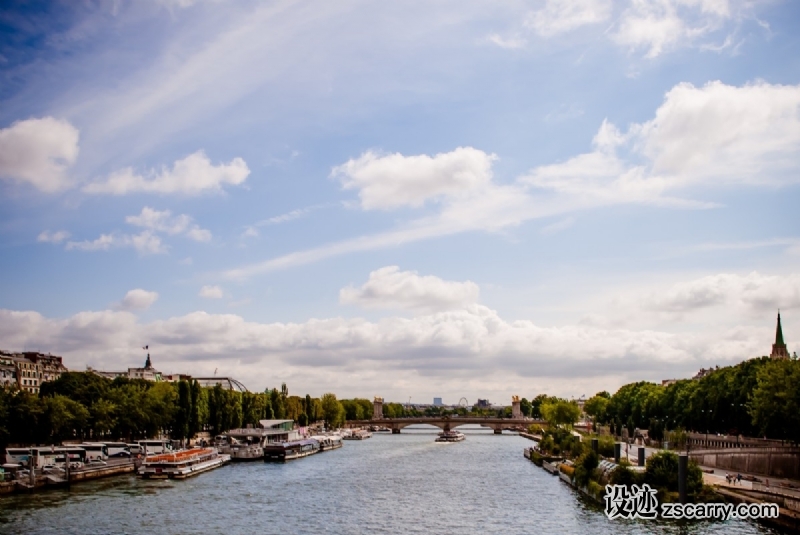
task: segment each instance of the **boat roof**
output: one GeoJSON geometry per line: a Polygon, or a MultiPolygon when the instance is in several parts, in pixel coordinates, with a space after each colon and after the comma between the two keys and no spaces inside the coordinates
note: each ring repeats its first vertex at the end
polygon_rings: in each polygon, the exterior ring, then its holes
{"type": "Polygon", "coordinates": [[[293,423],[295,420],[280,420],[274,419],[272,420],[259,420],[259,425],[264,428],[269,428],[288,423],[293,423]]]}

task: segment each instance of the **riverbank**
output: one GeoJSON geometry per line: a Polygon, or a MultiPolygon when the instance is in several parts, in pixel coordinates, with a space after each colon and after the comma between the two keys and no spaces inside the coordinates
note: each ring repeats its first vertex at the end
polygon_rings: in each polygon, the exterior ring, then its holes
{"type": "Polygon", "coordinates": [[[63,471],[45,473],[39,469],[35,470],[33,480],[27,478],[11,481],[0,482],[0,494],[29,493],[61,488],[88,481],[135,472],[138,465],[136,460],[123,459],[116,461],[109,461],[107,465],[77,468],[70,470],[69,479],[63,471]]]}

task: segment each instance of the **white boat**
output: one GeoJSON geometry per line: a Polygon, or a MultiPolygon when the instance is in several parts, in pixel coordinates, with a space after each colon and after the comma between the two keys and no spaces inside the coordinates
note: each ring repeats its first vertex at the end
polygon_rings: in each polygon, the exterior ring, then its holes
{"type": "Polygon", "coordinates": [[[452,430],[441,432],[435,440],[435,442],[458,442],[462,441],[466,438],[464,434],[458,431],[452,430]]]}
{"type": "Polygon", "coordinates": [[[320,446],[320,451],[326,451],[343,447],[342,437],[338,435],[316,435],[309,438],[311,438],[318,441],[320,446]]]}
{"type": "Polygon", "coordinates": [[[146,457],[139,468],[138,475],[146,479],[183,479],[217,468],[230,461],[230,454],[221,454],[214,448],[193,448],[172,453],[165,453],[146,457]]]}
{"type": "Polygon", "coordinates": [[[344,440],[364,440],[372,437],[372,434],[368,431],[361,429],[357,430],[353,430],[350,434],[343,437],[344,440]]]}

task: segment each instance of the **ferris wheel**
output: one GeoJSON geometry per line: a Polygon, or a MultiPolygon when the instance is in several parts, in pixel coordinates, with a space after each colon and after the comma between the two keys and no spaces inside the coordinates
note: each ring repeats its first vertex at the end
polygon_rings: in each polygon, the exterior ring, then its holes
{"type": "Polygon", "coordinates": [[[459,401],[458,405],[461,407],[465,407],[465,408],[469,406],[468,400],[464,397],[462,397],[459,401]]]}

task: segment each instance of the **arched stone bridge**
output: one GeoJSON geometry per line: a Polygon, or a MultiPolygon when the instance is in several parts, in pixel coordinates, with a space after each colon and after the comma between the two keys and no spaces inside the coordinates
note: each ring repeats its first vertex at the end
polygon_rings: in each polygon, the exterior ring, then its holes
{"type": "Polygon", "coordinates": [[[346,427],[356,427],[377,426],[389,428],[395,434],[400,433],[401,429],[411,425],[428,424],[447,431],[463,425],[476,424],[493,429],[495,434],[501,434],[503,430],[523,430],[529,425],[541,421],[524,418],[460,417],[419,417],[397,418],[381,418],[366,420],[346,421],[346,427]]]}

